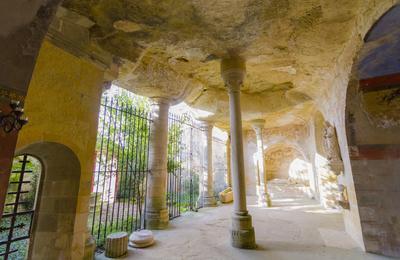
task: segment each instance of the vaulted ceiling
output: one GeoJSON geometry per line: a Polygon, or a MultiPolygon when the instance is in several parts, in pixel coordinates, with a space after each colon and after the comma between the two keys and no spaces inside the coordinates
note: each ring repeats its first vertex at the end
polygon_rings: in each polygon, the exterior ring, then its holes
{"type": "Polygon", "coordinates": [[[346,46],[356,35],[363,22],[363,17],[370,15],[374,9],[385,8],[392,1],[354,0],[303,0],[139,0],[64,0],[63,7],[91,21],[89,28],[89,41],[93,48],[105,51],[117,58],[121,69],[116,84],[142,95],[151,96],[170,95],[183,98],[191,106],[211,112],[209,119],[215,120],[220,126],[226,126],[228,122],[228,97],[220,74],[219,63],[221,58],[234,53],[246,58],[247,76],[243,88],[242,104],[243,118],[247,121],[258,118],[265,118],[271,127],[306,121],[319,101],[323,102],[329,85],[328,81],[335,77],[335,68],[346,46]]]}

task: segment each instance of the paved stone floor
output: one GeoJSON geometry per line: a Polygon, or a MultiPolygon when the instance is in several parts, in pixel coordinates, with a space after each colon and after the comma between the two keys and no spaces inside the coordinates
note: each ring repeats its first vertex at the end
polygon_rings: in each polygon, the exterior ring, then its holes
{"type": "MultiPolygon", "coordinates": [[[[141,259],[146,260],[157,259],[261,259],[282,260],[291,259],[298,260],[323,259],[354,260],[390,259],[362,252],[355,243],[345,232],[341,214],[334,211],[324,210],[313,200],[307,198],[301,190],[300,186],[290,185],[282,181],[274,181],[270,186],[270,190],[273,195],[273,208],[261,208],[257,206],[255,197],[248,197],[249,210],[252,216],[256,234],[256,240],[259,247],[255,250],[244,250],[232,248],[229,243],[229,234],[230,216],[232,209],[232,205],[221,205],[216,208],[205,208],[196,213],[192,212],[185,214],[181,217],[171,221],[169,230],[155,231],[156,243],[153,247],[145,249],[129,249],[128,255],[121,259],[141,259]]],[[[97,259],[107,259],[103,256],[98,256],[97,259]]]]}

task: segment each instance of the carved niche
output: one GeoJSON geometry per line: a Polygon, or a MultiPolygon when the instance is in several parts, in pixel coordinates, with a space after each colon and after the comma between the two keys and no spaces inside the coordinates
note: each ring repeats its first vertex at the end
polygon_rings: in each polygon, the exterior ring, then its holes
{"type": "Polygon", "coordinates": [[[324,142],[323,142],[325,154],[328,161],[329,166],[335,175],[339,175],[343,173],[344,165],[343,167],[343,162],[340,154],[340,150],[336,133],[336,131],[335,127],[330,124],[329,122],[325,122],[324,127],[324,132],[323,134],[324,142]]]}

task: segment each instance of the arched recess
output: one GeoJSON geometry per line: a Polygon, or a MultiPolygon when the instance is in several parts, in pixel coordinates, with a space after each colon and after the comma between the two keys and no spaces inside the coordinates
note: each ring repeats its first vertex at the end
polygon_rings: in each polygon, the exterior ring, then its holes
{"type": "Polygon", "coordinates": [[[40,192],[38,196],[35,216],[34,220],[29,253],[31,259],[71,259],[71,253],[73,249],[74,239],[74,224],[75,222],[81,169],[79,160],[73,151],[69,148],[61,144],[52,142],[39,142],[27,146],[17,151],[16,155],[28,154],[38,159],[42,164],[42,176],[40,192]]]}
{"type": "Polygon", "coordinates": [[[293,182],[298,183],[309,185],[310,179],[310,174],[312,174],[312,166],[308,158],[304,153],[297,145],[289,143],[276,143],[272,145],[269,145],[267,149],[264,150],[264,158],[266,167],[265,172],[267,176],[267,179],[272,179],[276,178],[281,179],[287,179],[293,182]]]}
{"type": "Polygon", "coordinates": [[[400,58],[400,9],[400,5],[396,5],[385,14],[372,28],[365,38],[360,54],[352,69],[352,73],[347,92],[346,105],[346,130],[351,166],[356,194],[363,239],[366,251],[383,255],[399,257],[400,253],[400,119],[400,58]]]}

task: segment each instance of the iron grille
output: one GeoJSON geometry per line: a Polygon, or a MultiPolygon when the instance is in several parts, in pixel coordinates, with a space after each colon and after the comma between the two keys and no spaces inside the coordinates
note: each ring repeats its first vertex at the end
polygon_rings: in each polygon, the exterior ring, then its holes
{"type": "MultiPolygon", "coordinates": [[[[32,224],[34,215],[36,191],[38,185],[39,171],[35,170],[35,165],[33,165],[28,155],[22,155],[24,156],[19,156],[14,159],[13,168],[10,178],[7,195],[0,227],[0,256],[4,259],[17,259],[26,258],[29,239],[31,235],[32,224]]],[[[36,165],[40,164],[38,161],[36,165]]]]}
{"type": "Polygon", "coordinates": [[[100,110],[96,161],[90,207],[89,225],[93,236],[96,240],[98,247],[102,247],[108,234],[118,231],[132,232],[132,231],[144,228],[144,217],[148,167],[148,157],[151,119],[148,109],[136,107],[132,100],[125,99],[119,95],[113,98],[103,97],[100,110]]]}
{"type": "Polygon", "coordinates": [[[202,201],[199,200],[200,190],[200,177],[205,168],[204,165],[204,154],[205,133],[198,123],[189,116],[185,114],[180,116],[179,115],[169,114],[169,121],[168,156],[168,170],[167,193],[167,203],[169,211],[169,217],[172,219],[180,216],[182,212],[190,210],[195,211],[202,206],[202,201]]]}

